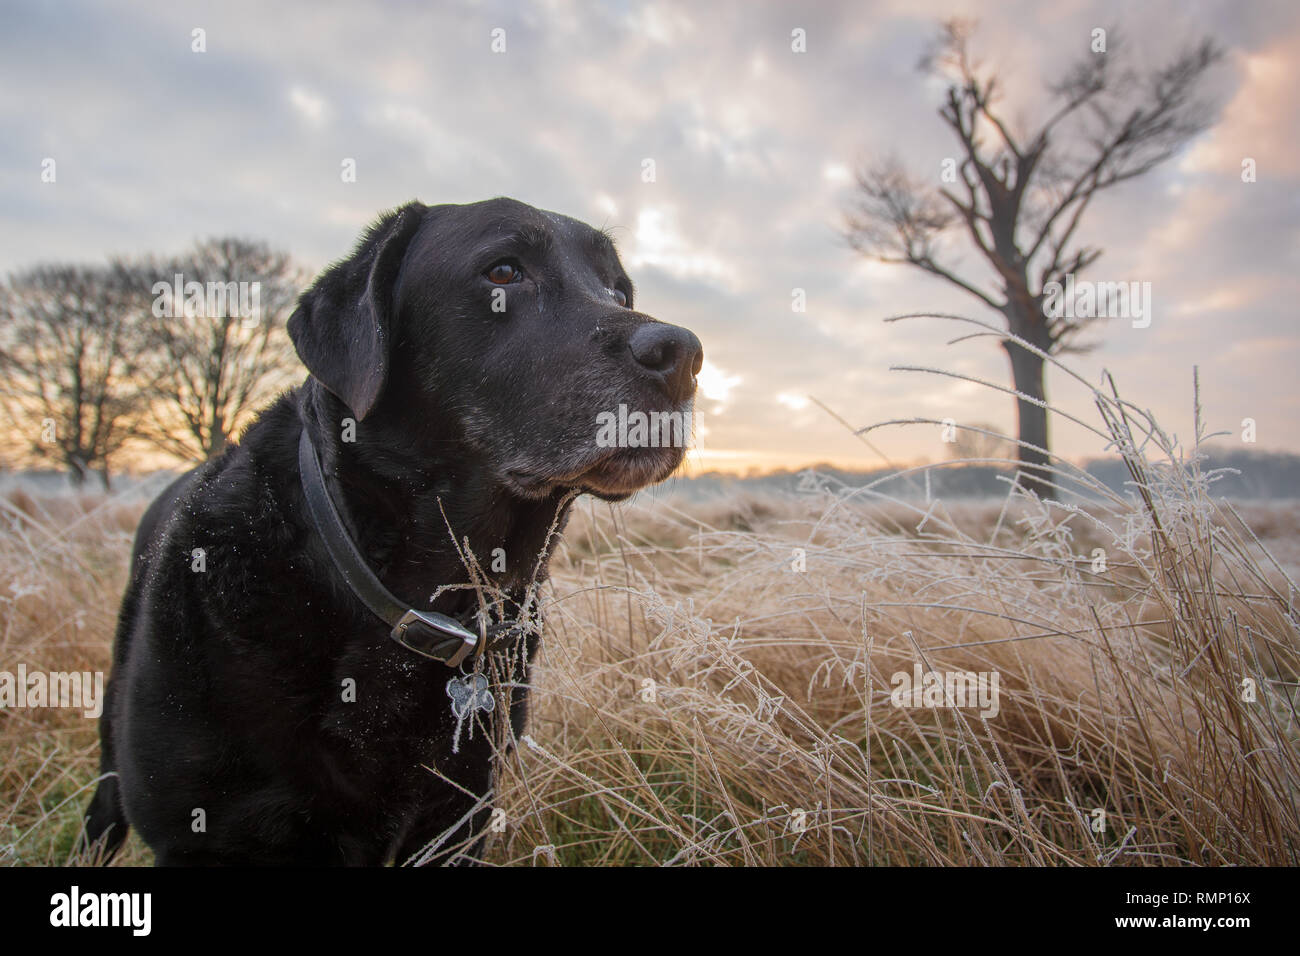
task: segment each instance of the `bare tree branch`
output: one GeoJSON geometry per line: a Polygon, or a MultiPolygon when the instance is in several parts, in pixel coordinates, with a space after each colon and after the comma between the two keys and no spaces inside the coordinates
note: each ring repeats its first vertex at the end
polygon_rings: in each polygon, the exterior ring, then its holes
{"type": "Polygon", "coordinates": [[[12,276],[0,288],[0,389],[21,461],[52,460],[67,468],[74,482],[80,484],[91,470],[98,470],[107,485],[110,461],[135,434],[134,422],[147,402],[141,388],[136,316],[132,312],[130,294],[112,268],[44,265],[12,276]]]}
{"type": "Polygon", "coordinates": [[[146,325],[152,376],[150,413],[142,431],[146,440],[167,453],[188,460],[202,460],[219,454],[258,407],[300,370],[284,325],[305,279],[286,255],[257,242],[235,238],[217,238],[198,243],[190,252],[175,258],[117,262],[119,272],[135,292],[136,305],[146,325]]]}
{"type": "MultiPolygon", "coordinates": [[[[896,158],[859,170],[856,193],[845,217],[845,236],[852,248],[878,261],[905,264],[947,281],[1003,315],[1010,335],[1004,345],[1012,361],[1017,391],[1042,399],[1042,359],[1015,345],[1018,338],[1047,354],[1087,349],[1076,341],[1099,317],[1048,316],[1044,311],[1045,288],[1089,267],[1102,253],[1076,238],[1094,197],[1101,191],[1140,176],[1174,155],[1210,123],[1214,111],[1199,98],[1201,82],[1222,53],[1208,38],[1178,53],[1168,62],[1145,73],[1127,66],[1116,30],[1107,30],[1108,52],[1089,52],[1046,86],[1053,105],[1037,128],[1018,136],[1000,110],[1001,82],[970,52],[975,23],[955,18],[944,23],[936,41],[919,66],[949,84],[938,112],[959,145],[959,189],[912,179],[896,158]],[[939,241],[957,225],[978,254],[992,268],[1002,287],[996,292],[986,291],[939,257],[939,241]]],[[[1041,407],[1020,403],[1022,445],[1047,448],[1046,414],[1041,407]]]]}

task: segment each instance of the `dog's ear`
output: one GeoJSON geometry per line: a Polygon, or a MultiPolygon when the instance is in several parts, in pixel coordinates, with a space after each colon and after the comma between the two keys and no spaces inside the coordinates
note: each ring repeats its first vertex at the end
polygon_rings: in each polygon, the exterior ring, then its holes
{"type": "Polygon", "coordinates": [[[297,306],[287,324],[288,332],[304,365],[326,388],[346,404],[359,422],[374,407],[388,375],[390,342],[394,305],[394,292],[405,251],[417,231],[427,206],[413,201],[385,215],[364,234],[353,254],[324,271],[300,297],[297,306]]]}

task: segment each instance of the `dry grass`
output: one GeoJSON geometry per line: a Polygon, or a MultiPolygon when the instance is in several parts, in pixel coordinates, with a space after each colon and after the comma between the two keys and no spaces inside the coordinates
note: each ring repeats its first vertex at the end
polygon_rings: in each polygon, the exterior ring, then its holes
{"type": "MultiPolygon", "coordinates": [[[[1296,864],[1300,855],[1300,729],[1295,708],[1300,662],[1293,576],[1231,505],[1212,499],[1214,475],[1113,390],[1091,390],[1102,423],[1093,430],[1123,455],[1134,480],[1134,497],[1117,497],[1076,468],[1059,467],[1060,485],[1077,493],[1073,504],[1053,504],[1014,492],[1001,504],[957,508],[890,500],[883,489],[814,488],[796,500],[732,499],[704,509],[607,511],[585,501],[553,566],[555,587],[528,737],[508,758],[498,801],[510,823],[491,845],[492,859],[500,863],[909,864],[1007,865],[1296,864]],[[940,671],[997,672],[1001,711],[987,721],[968,708],[895,708],[890,677],[918,662],[940,671]],[[806,553],[806,571],[794,571],[795,547],[806,553]]],[[[1253,508],[1294,559],[1295,505],[1253,508]]]]}
{"type": "MultiPolygon", "coordinates": [[[[1007,508],[873,507],[829,492],[806,499],[730,501],[707,518],[661,506],[653,514],[620,514],[586,502],[554,566],[555,588],[527,740],[509,759],[499,801],[512,825],[492,845],[497,862],[624,863],[901,864],[1295,863],[1300,834],[1296,805],[1295,632],[1282,571],[1265,574],[1225,523],[1215,526],[1211,553],[1162,568],[1134,513],[1106,515],[1019,502],[1007,508]],[[891,676],[920,660],[933,669],[999,673],[1001,712],[985,722],[973,709],[903,709],[890,705],[891,676]],[[1093,547],[1106,548],[1108,572],[1091,574],[1093,547]],[[1241,679],[1255,676],[1257,702],[1241,700],[1241,679]],[[791,571],[796,546],[806,551],[806,573],[791,571]],[[1106,811],[1105,832],[1092,832],[1095,809],[1106,811]]],[[[1189,558],[1199,527],[1191,521],[1166,530],[1189,558]]]]}
{"type": "MultiPolygon", "coordinates": [[[[0,669],[14,673],[22,663],[31,671],[109,671],[117,609],[125,582],[133,531],[146,503],[135,496],[117,499],[94,495],[36,497],[18,488],[0,497],[0,669]]],[[[97,780],[99,753],[96,722],[76,709],[0,709],[0,863],[57,865],[75,861],[72,851],[81,826],[81,815],[97,780]]],[[[122,862],[149,862],[148,851],[133,839],[122,862]]]]}
{"type": "MultiPolygon", "coordinates": [[[[1133,471],[1136,497],[1123,500],[1063,466],[1062,481],[1083,495],[1075,504],[1043,503],[1015,492],[1003,502],[959,507],[889,500],[882,488],[856,490],[820,485],[792,498],[745,497],[690,507],[661,502],[614,508],[583,499],[553,562],[546,603],[547,631],[531,701],[528,735],[507,753],[496,793],[505,828],[489,835],[488,861],[498,864],[985,864],[990,865],[1295,864],[1300,861],[1300,729],[1295,708],[1300,646],[1292,568],[1299,512],[1293,504],[1255,507],[1246,519],[1212,495],[1212,480],[1148,419],[1112,394],[1095,393],[1101,426],[1133,471]],[[966,707],[902,708],[890,704],[891,675],[920,661],[928,668],[998,673],[1001,710],[988,720],[966,707]],[[804,549],[807,570],[794,571],[795,549],[804,549]],[[1274,561],[1271,544],[1291,550],[1274,561]]],[[[0,504],[0,610],[3,668],[104,669],[137,503],[67,498],[52,504],[12,495],[0,504]]],[[[3,713],[0,726],[0,859],[20,863],[67,862],[97,758],[93,722],[64,711],[3,713]]],[[[148,862],[148,853],[132,840],[122,863],[148,862]]]]}

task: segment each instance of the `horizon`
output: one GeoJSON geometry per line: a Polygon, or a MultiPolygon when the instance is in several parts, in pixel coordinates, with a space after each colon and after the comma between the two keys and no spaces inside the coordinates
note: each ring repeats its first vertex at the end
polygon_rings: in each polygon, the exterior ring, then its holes
{"type": "MultiPolygon", "coordinates": [[[[828,470],[861,475],[929,467],[998,467],[993,462],[946,458],[921,458],[872,463],[868,460],[810,460],[794,465],[763,465],[757,460],[741,460],[729,467],[723,462],[715,464],[700,461],[694,449],[689,449],[683,463],[665,482],[716,477],[749,479],[797,475],[807,471],[828,470]]],[[[142,480],[158,474],[177,474],[192,467],[194,463],[172,458],[166,461],[160,453],[156,463],[142,465],[139,460],[128,459],[124,467],[114,468],[110,477],[114,480],[124,476],[132,480],[142,480]]],[[[1211,442],[1200,446],[1204,456],[1211,457],[1233,454],[1264,459],[1298,457],[1300,452],[1259,448],[1244,448],[1225,443],[1211,442]]],[[[66,478],[66,471],[56,465],[11,467],[0,464],[0,475],[18,476],[35,475],[66,478]]],[[[1090,464],[1122,462],[1120,454],[1100,454],[1075,458],[1060,456],[1062,461],[1077,468],[1085,468],[1090,464]]],[[[996,459],[1011,467],[1017,463],[1012,459],[996,459]]]]}

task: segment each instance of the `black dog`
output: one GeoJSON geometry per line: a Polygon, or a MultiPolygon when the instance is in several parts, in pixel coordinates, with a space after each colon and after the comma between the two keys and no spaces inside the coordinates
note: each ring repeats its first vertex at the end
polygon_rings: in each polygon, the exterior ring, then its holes
{"type": "Polygon", "coordinates": [[[523,692],[538,633],[526,625],[535,584],[577,492],[616,500],[668,475],[684,457],[679,443],[612,448],[597,440],[597,417],[624,407],[646,413],[689,413],[703,353],[694,334],[633,311],[632,288],[608,237],[583,223],[504,198],[462,206],[411,203],[385,216],[364,235],[353,255],[326,270],[302,296],[288,330],[311,376],[264,411],[236,447],[179,479],[149,508],[137,534],[132,578],[122,604],[101,737],[103,779],[86,814],[86,841],[113,853],[132,824],[154,850],[159,864],[375,864],[474,858],[490,809],[494,753],[522,730],[523,692]]]}

